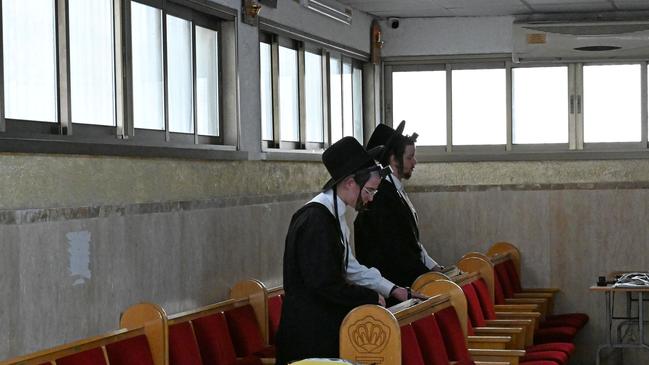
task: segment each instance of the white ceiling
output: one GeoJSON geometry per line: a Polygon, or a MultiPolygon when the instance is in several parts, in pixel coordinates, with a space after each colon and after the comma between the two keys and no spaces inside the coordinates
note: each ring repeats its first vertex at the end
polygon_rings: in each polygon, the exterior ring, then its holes
{"type": "Polygon", "coordinates": [[[514,15],[543,13],[568,13],[591,12],[649,10],[649,0],[337,0],[343,4],[381,18],[390,17],[450,17],[514,15]]]}

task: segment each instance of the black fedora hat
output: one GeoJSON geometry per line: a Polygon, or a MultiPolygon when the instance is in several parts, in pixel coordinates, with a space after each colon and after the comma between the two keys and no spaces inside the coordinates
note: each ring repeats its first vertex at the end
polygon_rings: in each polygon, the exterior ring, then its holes
{"type": "Polygon", "coordinates": [[[331,177],[325,184],[322,189],[324,191],[331,188],[346,177],[353,174],[358,171],[376,166],[375,159],[381,154],[383,150],[382,146],[376,146],[368,152],[354,137],[343,137],[343,138],[332,145],[323,152],[322,156],[322,160],[331,177]]]}
{"type": "Polygon", "coordinates": [[[367,145],[367,149],[369,150],[377,146],[384,145],[383,152],[379,157],[378,161],[383,164],[387,164],[387,155],[392,148],[395,141],[398,136],[402,136],[403,131],[405,127],[405,119],[397,126],[396,130],[384,124],[379,124],[375,129],[370,137],[367,145]]]}

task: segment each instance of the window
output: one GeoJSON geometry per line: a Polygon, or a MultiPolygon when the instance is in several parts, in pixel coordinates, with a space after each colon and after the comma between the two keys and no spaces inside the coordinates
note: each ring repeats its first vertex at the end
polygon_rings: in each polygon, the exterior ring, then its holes
{"type": "Polygon", "coordinates": [[[363,82],[362,69],[357,61],[338,52],[331,52],[313,45],[274,35],[263,33],[260,37],[260,93],[262,138],[264,147],[288,149],[321,149],[345,136],[353,136],[362,142],[363,136],[362,86],[363,82]]]}
{"type": "Polygon", "coordinates": [[[584,129],[584,142],[632,142],[641,140],[641,67],[637,65],[588,65],[583,67],[583,107],[584,129]]]}
{"type": "Polygon", "coordinates": [[[432,146],[436,145],[443,146],[447,145],[446,132],[446,71],[403,71],[392,73],[392,80],[393,124],[397,124],[403,120],[407,121],[404,132],[410,135],[415,132],[420,135],[417,141],[417,145],[425,145],[432,146]]]}
{"type": "Polygon", "coordinates": [[[506,144],[506,82],[504,69],[472,69],[470,70],[452,70],[452,102],[453,116],[452,120],[453,130],[453,145],[483,145],[506,144]]]}
{"type": "MultiPolygon", "coordinates": [[[[198,7],[190,1],[132,0],[64,0],[8,0],[2,2],[2,65],[5,81],[1,86],[5,109],[0,124],[4,137],[51,140],[48,135],[58,134],[61,141],[87,142],[112,145],[183,147],[187,145],[224,143],[222,103],[222,27],[225,23],[231,29],[236,13],[217,4],[205,4],[198,7]]],[[[236,53],[231,51],[226,60],[230,86],[236,69],[236,53]]],[[[230,29],[226,41],[234,43],[236,34],[230,29]]],[[[228,119],[235,120],[234,107],[226,112],[228,119]]],[[[228,105],[235,103],[236,98],[229,97],[228,105]]],[[[236,141],[236,131],[228,140],[236,141]]],[[[236,93],[236,87],[227,94],[236,93]]]]}
{"type": "Polygon", "coordinates": [[[324,143],[324,134],[323,95],[323,87],[322,56],[312,52],[305,52],[305,95],[306,117],[306,138],[307,142],[324,143]]]}
{"type": "Polygon", "coordinates": [[[165,130],[164,103],[164,81],[162,45],[163,39],[162,11],[158,9],[135,2],[131,2],[132,49],[133,101],[134,124],[135,128],[159,130],[165,130]]]}
{"type": "Polygon", "coordinates": [[[16,0],[2,0],[3,52],[5,109],[5,117],[9,119],[49,122],[57,122],[57,96],[55,22],[55,0],[24,1],[16,0]]]}
{"type": "Polygon", "coordinates": [[[548,67],[516,68],[512,69],[512,77],[513,103],[512,107],[513,117],[513,144],[553,143],[568,143],[569,120],[568,105],[568,69],[565,65],[561,67],[548,67]]]}
{"type": "Polygon", "coordinates": [[[507,154],[511,151],[527,152],[510,158],[525,159],[528,153],[559,153],[575,150],[630,152],[649,148],[647,141],[649,136],[643,136],[642,131],[649,130],[646,111],[649,101],[642,98],[648,87],[649,82],[647,62],[623,63],[555,63],[513,64],[508,59],[465,58],[452,62],[434,59],[416,62],[390,61],[385,62],[385,76],[386,94],[385,119],[394,122],[407,120],[405,133],[418,132],[418,145],[431,153],[451,154],[458,150],[462,154],[507,154]],[[451,141],[446,141],[445,135],[451,135],[451,141]]]}
{"type": "Polygon", "coordinates": [[[73,123],[94,124],[108,126],[115,126],[115,87],[113,37],[113,5],[111,0],[69,0],[70,75],[71,108],[71,119],[73,123]]]}

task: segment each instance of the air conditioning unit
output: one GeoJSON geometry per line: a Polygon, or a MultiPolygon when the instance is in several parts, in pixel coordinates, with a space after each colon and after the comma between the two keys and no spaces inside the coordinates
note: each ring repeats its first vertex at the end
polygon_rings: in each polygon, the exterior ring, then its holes
{"type": "Polygon", "coordinates": [[[513,62],[543,61],[627,60],[649,59],[649,21],[615,21],[563,22],[539,21],[539,22],[513,23],[513,49],[512,56],[513,62]]]}

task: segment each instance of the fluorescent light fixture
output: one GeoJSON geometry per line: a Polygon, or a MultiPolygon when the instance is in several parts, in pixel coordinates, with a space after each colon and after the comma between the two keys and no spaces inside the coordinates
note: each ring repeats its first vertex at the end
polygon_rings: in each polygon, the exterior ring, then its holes
{"type": "Polygon", "coordinates": [[[345,24],[350,25],[352,20],[352,13],[351,8],[344,8],[340,9],[340,6],[333,5],[332,2],[327,2],[323,0],[300,0],[301,4],[311,10],[335,20],[336,20],[345,24]]]}

